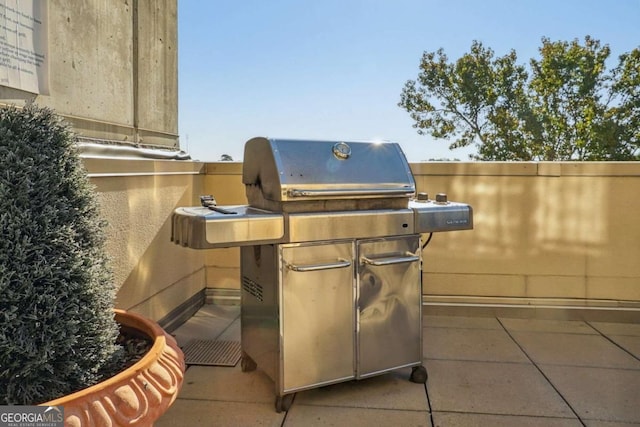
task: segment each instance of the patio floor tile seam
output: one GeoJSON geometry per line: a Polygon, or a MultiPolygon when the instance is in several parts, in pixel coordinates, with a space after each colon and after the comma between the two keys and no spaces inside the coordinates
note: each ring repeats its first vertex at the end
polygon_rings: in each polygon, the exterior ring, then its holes
{"type": "Polygon", "coordinates": [[[475,415],[490,416],[506,416],[510,417],[527,419],[534,418],[544,419],[551,420],[580,420],[580,418],[576,416],[556,416],[540,415],[538,414],[534,415],[491,412],[467,411],[457,411],[453,410],[439,411],[435,411],[431,412],[432,415],[443,414],[475,415]]]}
{"type": "MultiPolygon", "coordinates": [[[[419,409],[397,408],[370,406],[338,405],[332,404],[310,403],[296,403],[294,398],[293,405],[298,406],[318,407],[329,408],[341,408],[363,410],[401,411],[408,412],[431,414],[430,408],[419,409]]],[[[178,397],[178,400],[184,401],[203,402],[235,403],[246,404],[273,404],[273,402],[239,400],[227,399],[184,397],[178,397]]]]}
{"type": "Polygon", "coordinates": [[[634,337],[634,335],[611,334],[606,334],[594,327],[594,328],[599,334],[601,336],[608,341],[621,350],[628,354],[635,359],[639,361],[640,361],[640,358],[638,357],[627,349],[611,338],[610,336],[621,336],[634,337]]]}
{"type": "Polygon", "coordinates": [[[619,336],[631,336],[636,337],[640,336],[640,325],[637,323],[627,323],[605,322],[603,325],[603,322],[589,321],[585,321],[589,326],[599,333],[604,335],[619,336]],[[613,325],[623,327],[623,330],[612,329],[609,327],[613,325]],[[627,331],[627,327],[633,329],[627,331]]]}
{"type": "Polygon", "coordinates": [[[296,403],[294,398],[294,405],[297,407],[302,406],[313,407],[336,408],[341,408],[363,410],[390,411],[398,411],[418,413],[431,414],[431,412],[428,408],[422,409],[395,408],[386,407],[370,406],[367,407],[363,406],[353,406],[343,405],[327,404],[305,403],[296,403]]]}
{"type": "Polygon", "coordinates": [[[489,331],[499,331],[502,329],[492,328],[486,328],[470,326],[453,326],[431,325],[423,325],[422,328],[423,332],[426,329],[449,330],[466,330],[489,331]]]}
{"type": "Polygon", "coordinates": [[[589,333],[573,331],[547,330],[540,330],[530,329],[532,330],[510,328],[505,325],[505,331],[509,332],[533,334],[548,335],[566,335],[584,337],[591,337],[601,335],[599,332],[595,331],[593,333],[589,333]]]}
{"type": "Polygon", "coordinates": [[[214,312],[210,312],[199,310],[201,311],[195,312],[192,316],[192,318],[201,319],[216,319],[222,321],[231,321],[239,317],[239,313],[231,312],[218,313],[214,312]]]}
{"type": "Polygon", "coordinates": [[[539,364],[538,369],[540,369],[539,365],[540,366],[565,367],[563,368],[577,368],[594,370],[611,371],[621,371],[636,372],[640,370],[640,366],[636,368],[623,367],[619,366],[611,366],[593,365],[577,364],[555,363],[545,361],[540,363],[539,364]]]}
{"type": "Polygon", "coordinates": [[[468,358],[456,358],[432,357],[423,357],[423,361],[442,361],[465,362],[481,363],[492,364],[517,365],[529,365],[533,364],[528,356],[527,358],[529,360],[523,361],[517,361],[495,360],[483,360],[468,358]]]}
{"type": "Polygon", "coordinates": [[[594,329],[593,332],[570,331],[570,330],[565,331],[559,330],[550,330],[534,329],[512,328],[505,325],[504,329],[509,332],[522,333],[538,334],[555,335],[587,336],[601,336],[606,338],[609,336],[626,336],[633,337],[636,335],[624,334],[620,334],[604,333],[598,330],[594,329]]]}
{"type": "Polygon", "coordinates": [[[564,395],[560,391],[545,372],[542,369],[532,358],[522,345],[516,340],[508,329],[504,325],[502,321],[499,318],[498,321],[512,341],[518,346],[525,356],[549,385],[556,393],[569,409],[573,413],[574,417],[582,422],[578,412],[564,395]]]}
{"type": "Polygon", "coordinates": [[[425,396],[426,396],[427,409],[429,416],[429,418],[430,426],[434,426],[436,425],[434,421],[433,414],[432,397],[429,392],[428,379],[427,377],[427,382],[425,382],[424,387],[425,396]]]}
{"type": "Polygon", "coordinates": [[[187,401],[202,402],[223,402],[246,403],[264,403],[266,402],[257,401],[235,400],[226,399],[212,398],[207,398],[185,397],[181,397],[179,394],[177,400],[187,401]]]}
{"type": "Polygon", "coordinates": [[[229,322],[225,328],[215,337],[214,341],[218,341],[220,337],[222,337],[233,325],[236,321],[239,321],[239,317],[241,316],[237,315],[239,316],[230,321],[229,322]]]}

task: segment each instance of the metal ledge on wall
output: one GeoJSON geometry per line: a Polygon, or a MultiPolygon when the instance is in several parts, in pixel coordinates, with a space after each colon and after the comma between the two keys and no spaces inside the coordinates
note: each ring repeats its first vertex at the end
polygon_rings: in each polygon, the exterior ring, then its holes
{"type": "Polygon", "coordinates": [[[100,158],[123,159],[123,158],[136,159],[169,160],[191,160],[191,156],[187,153],[183,151],[173,150],[163,147],[139,146],[111,141],[96,140],[85,138],[79,138],[78,145],[81,157],[88,158],[100,158]]]}
{"type": "Polygon", "coordinates": [[[633,303],[628,306],[624,304],[614,305],[600,301],[599,305],[585,301],[581,304],[577,303],[545,303],[544,300],[539,300],[534,303],[532,300],[519,302],[507,301],[498,302],[489,298],[478,297],[478,299],[485,299],[485,302],[475,301],[471,298],[464,302],[455,300],[437,302],[431,297],[423,295],[423,313],[427,315],[438,315],[478,317],[501,317],[534,319],[595,321],[625,323],[640,323],[640,307],[633,303]]]}

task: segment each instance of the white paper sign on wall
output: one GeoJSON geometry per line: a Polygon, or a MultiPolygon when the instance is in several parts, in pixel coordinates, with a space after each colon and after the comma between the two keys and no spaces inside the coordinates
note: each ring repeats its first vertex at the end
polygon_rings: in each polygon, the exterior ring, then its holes
{"type": "Polygon", "coordinates": [[[14,88],[33,93],[47,95],[49,94],[48,50],[48,0],[0,0],[0,85],[14,88]]]}

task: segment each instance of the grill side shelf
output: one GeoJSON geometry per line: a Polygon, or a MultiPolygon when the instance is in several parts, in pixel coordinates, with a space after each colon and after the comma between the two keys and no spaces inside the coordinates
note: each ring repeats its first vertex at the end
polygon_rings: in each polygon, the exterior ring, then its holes
{"type": "Polygon", "coordinates": [[[415,228],[416,232],[421,233],[440,232],[473,229],[473,211],[471,206],[466,204],[454,202],[438,203],[430,201],[428,202],[421,202],[411,201],[409,207],[415,211],[415,228]]]}
{"type": "Polygon", "coordinates": [[[284,237],[284,218],[282,214],[260,210],[244,205],[238,206],[226,206],[213,210],[208,207],[190,207],[178,208],[174,211],[172,221],[172,241],[177,244],[194,249],[201,249],[220,248],[280,242],[284,237]]]}

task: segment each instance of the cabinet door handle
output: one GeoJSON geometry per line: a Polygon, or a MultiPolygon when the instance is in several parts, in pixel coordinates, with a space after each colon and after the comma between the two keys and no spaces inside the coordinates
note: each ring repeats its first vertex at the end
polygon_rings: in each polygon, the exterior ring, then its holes
{"type": "Polygon", "coordinates": [[[370,265],[377,266],[383,266],[397,264],[405,263],[409,263],[419,261],[420,257],[419,256],[407,254],[403,256],[392,256],[376,258],[368,258],[364,256],[361,257],[362,262],[370,265]]]}
{"type": "Polygon", "coordinates": [[[301,272],[315,271],[332,269],[345,268],[351,266],[351,261],[345,259],[339,258],[336,262],[323,264],[319,264],[297,265],[293,264],[285,263],[286,267],[292,271],[301,272]]]}

